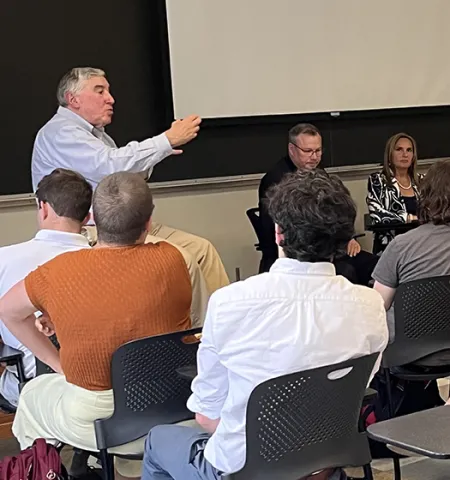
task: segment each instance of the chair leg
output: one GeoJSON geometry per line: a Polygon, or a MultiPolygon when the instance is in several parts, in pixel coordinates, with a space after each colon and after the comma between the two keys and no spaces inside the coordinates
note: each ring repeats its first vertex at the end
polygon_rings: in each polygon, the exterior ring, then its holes
{"type": "Polygon", "coordinates": [[[391,386],[390,377],[390,373],[389,368],[385,368],[384,371],[385,375],[386,387],[388,399],[388,412],[389,418],[393,418],[394,416],[394,407],[393,403],[391,386]]]}
{"type": "Polygon", "coordinates": [[[114,480],[115,478],[114,467],[113,456],[108,453],[106,449],[102,450],[100,450],[100,458],[102,466],[103,476],[104,480],[114,480]]]}
{"type": "Polygon", "coordinates": [[[88,460],[90,453],[86,451],[80,449],[74,448],[73,451],[73,456],[71,465],[69,469],[69,476],[76,478],[80,478],[88,473],[88,460]]]}
{"type": "Polygon", "coordinates": [[[17,373],[19,381],[19,384],[24,384],[27,380],[26,375],[25,377],[25,372],[22,358],[21,357],[17,363],[17,373]]]}
{"type": "Polygon", "coordinates": [[[397,480],[401,480],[401,473],[400,460],[398,457],[394,457],[396,458],[393,458],[394,468],[394,479],[397,480]]]}
{"type": "Polygon", "coordinates": [[[363,466],[364,476],[364,480],[373,480],[373,474],[370,463],[368,464],[363,466]]]}
{"type": "MultiPolygon", "coordinates": [[[[386,385],[388,400],[388,412],[389,418],[394,418],[394,407],[393,403],[389,368],[385,368],[384,371],[385,375],[386,385]]],[[[401,475],[400,460],[397,456],[393,458],[394,470],[394,480],[401,480],[401,475]]]]}

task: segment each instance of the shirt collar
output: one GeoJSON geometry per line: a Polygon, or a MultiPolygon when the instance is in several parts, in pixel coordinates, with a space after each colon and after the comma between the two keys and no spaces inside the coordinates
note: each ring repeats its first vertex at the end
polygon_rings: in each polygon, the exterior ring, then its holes
{"type": "Polygon", "coordinates": [[[55,230],[45,229],[38,231],[34,239],[38,241],[53,242],[72,246],[89,247],[89,242],[83,235],[55,230]]]}
{"type": "Polygon", "coordinates": [[[307,275],[330,276],[335,276],[336,274],[335,268],[333,264],[328,262],[319,262],[315,263],[307,262],[302,262],[294,259],[286,258],[278,258],[270,269],[270,272],[275,273],[281,273],[299,275],[307,275]]]}
{"type": "Polygon", "coordinates": [[[96,130],[100,131],[102,133],[104,132],[104,128],[97,128],[92,125],[79,115],[69,109],[65,107],[60,106],[57,111],[57,114],[62,116],[65,118],[73,121],[86,130],[92,133],[96,130]]]}

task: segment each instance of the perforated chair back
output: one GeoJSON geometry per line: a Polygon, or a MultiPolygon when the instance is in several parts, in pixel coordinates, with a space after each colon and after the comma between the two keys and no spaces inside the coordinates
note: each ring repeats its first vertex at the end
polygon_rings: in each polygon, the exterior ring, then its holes
{"type": "Polygon", "coordinates": [[[246,211],[246,214],[251,223],[257,237],[258,241],[258,243],[254,245],[258,251],[261,250],[262,240],[263,238],[261,220],[259,214],[260,213],[259,208],[255,207],[257,208],[251,208],[246,211]]]}
{"type": "Polygon", "coordinates": [[[136,440],[146,435],[152,427],[161,424],[170,424],[194,418],[194,414],[187,409],[186,402],[191,392],[189,380],[184,379],[176,372],[177,368],[195,364],[199,341],[194,335],[201,332],[201,328],[189,330],[135,340],[119,347],[112,357],[111,371],[114,396],[114,414],[109,418],[94,421],[98,449],[106,449],[136,440]]]}
{"type": "Polygon", "coordinates": [[[400,285],[396,292],[394,299],[395,331],[395,341],[387,347],[383,355],[383,366],[388,367],[402,366],[439,352],[450,350],[450,276],[440,276],[408,282],[400,285]]]}
{"type": "MultiPolygon", "coordinates": [[[[55,371],[50,367],[46,364],[41,361],[37,358],[35,358],[36,370],[36,376],[39,376],[43,374],[55,373],[55,371]]],[[[49,338],[58,350],[60,349],[60,346],[58,341],[56,335],[54,335],[49,338]]]]}
{"type": "Polygon", "coordinates": [[[250,397],[247,408],[246,431],[246,463],[241,471],[224,477],[231,480],[297,480],[324,469],[335,467],[367,465],[371,460],[370,452],[366,434],[359,432],[358,427],[360,412],[366,388],[378,354],[374,354],[334,365],[286,375],[265,382],[256,387],[250,397]],[[351,369],[347,375],[337,379],[329,379],[330,373],[351,369]]]}

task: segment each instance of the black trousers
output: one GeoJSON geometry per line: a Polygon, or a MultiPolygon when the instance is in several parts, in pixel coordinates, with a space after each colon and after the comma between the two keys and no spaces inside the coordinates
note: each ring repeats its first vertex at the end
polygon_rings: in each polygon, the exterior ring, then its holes
{"type": "MultiPolygon", "coordinates": [[[[380,257],[363,250],[361,250],[359,254],[354,257],[347,256],[337,259],[333,262],[335,266],[337,274],[343,276],[353,283],[361,285],[368,286],[372,278],[372,273],[380,257]]],[[[263,254],[260,264],[259,273],[267,272],[270,268],[277,258],[271,253],[263,253],[263,254]]]]}
{"type": "Polygon", "coordinates": [[[341,259],[335,260],[334,264],[336,269],[336,273],[343,276],[353,283],[361,285],[368,286],[372,279],[372,273],[380,257],[366,251],[361,250],[359,254],[354,257],[346,256],[341,259]]]}

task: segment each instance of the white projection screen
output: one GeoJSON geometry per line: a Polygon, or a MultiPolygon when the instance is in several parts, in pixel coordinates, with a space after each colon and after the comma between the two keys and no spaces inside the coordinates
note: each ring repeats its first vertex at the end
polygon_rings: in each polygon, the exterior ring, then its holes
{"type": "Polygon", "coordinates": [[[176,118],[181,118],[193,112],[206,117],[225,117],[318,112],[332,112],[450,104],[450,0],[167,0],[167,7],[173,93],[176,118]]]}

